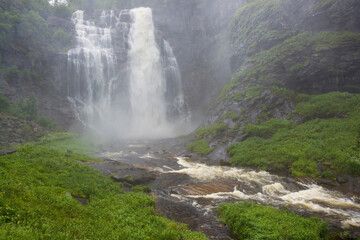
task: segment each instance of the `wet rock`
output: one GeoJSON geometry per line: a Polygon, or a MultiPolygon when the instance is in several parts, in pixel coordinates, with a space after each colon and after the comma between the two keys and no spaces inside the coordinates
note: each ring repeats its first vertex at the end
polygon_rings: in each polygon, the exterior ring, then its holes
{"type": "Polygon", "coordinates": [[[202,183],[184,186],[178,187],[172,190],[178,194],[183,195],[206,195],[214,193],[223,192],[233,192],[234,188],[237,184],[230,181],[223,180],[221,181],[214,181],[206,183],[202,183]]]}
{"type": "Polygon", "coordinates": [[[14,153],[18,151],[18,149],[8,148],[6,149],[0,149],[0,156],[14,153]]]}
{"type": "Polygon", "coordinates": [[[136,185],[141,184],[148,184],[156,179],[157,176],[155,172],[143,168],[139,168],[132,166],[122,166],[121,163],[114,161],[103,161],[105,162],[100,162],[88,163],[86,164],[101,172],[107,177],[111,177],[114,181],[125,182],[136,185]]]}
{"type": "Polygon", "coordinates": [[[220,165],[223,166],[232,166],[230,162],[222,159],[221,161],[220,159],[220,165]]]}
{"type": "Polygon", "coordinates": [[[81,197],[73,196],[74,199],[80,203],[84,205],[87,205],[88,204],[90,200],[86,198],[81,197]]]}
{"type": "Polygon", "coordinates": [[[344,175],[345,176],[339,176],[337,177],[337,181],[341,184],[347,183],[349,181],[349,177],[344,175]]]}
{"type": "Polygon", "coordinates": [[[321,185],[325,185],[335,187],[333,186],[337,186],[340,184],[336,181],[331,179],[325,178],[319,178],[317,182],[321,185]]]}

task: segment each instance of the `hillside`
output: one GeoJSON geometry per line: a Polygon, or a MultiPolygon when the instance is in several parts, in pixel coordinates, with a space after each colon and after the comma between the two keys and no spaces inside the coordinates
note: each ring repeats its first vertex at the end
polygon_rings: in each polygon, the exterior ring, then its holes
{"type": "Polygon", "coordinates": [[[188,143],[203,139],[199,143],[205,144],[207,151],[197,150],[196,144],[189,145],[188,149],[192,149],[213,159],[229,159],[231,164],[290,174],[294,176],[335,179],[342,183],[346,182],[353,176],[360,176],[359,143],[359,102],[360,84],[359,80],[360,26],[357,14],[360,8],[358,1],[345,1],[341,4],[337,1],[262,1],[254,1],[239,9],[232,20],[231,28],[232,66],[235,75],[224,88],[208,115],[202,127],[189,137],[188,143]]]}

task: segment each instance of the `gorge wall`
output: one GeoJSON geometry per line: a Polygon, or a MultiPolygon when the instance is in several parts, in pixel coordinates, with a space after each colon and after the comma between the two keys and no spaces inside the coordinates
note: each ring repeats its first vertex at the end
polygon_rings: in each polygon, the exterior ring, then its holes
{"type": "Polygon", "coordinates": [[[360,90],[360,57],[360,23],[358,15],[360,8],[359,2],[351,0],[343,1],[328,1],[312,0],[294,1],[290,0],[268,1],[257,0],[250,3],[239,9],[232,20],[230,37],[232,79],[225,87],[200,128],[188,137],[185,141],[189,150],[216,160],[225,159],[236,165],[253,167],[301,176],[312,176],[336,179],[335,175],[348,174],[358,176],[360,163],[357,153],[359,146],[358,104],[356,104],[360,90]],[[352,168],[344,169],[348,163],[352,168]],[[343,141],[349,139],[348,144],[343,141]]]}

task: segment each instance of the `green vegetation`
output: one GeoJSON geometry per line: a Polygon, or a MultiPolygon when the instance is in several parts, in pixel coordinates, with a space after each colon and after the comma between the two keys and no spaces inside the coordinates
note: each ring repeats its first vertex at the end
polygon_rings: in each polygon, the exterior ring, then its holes
{"type": "Polygon", "coordinates": [[[40,141],[32,144],[39,146],[43,146],[55,151],[66,152],[70,150],[74,153],[79,154],[83,154],[90,155],[95,153],[97,149],[92,141],[90,136],[83,136],[72,133],[66,132],[61,132],[57,133],[49,134],[48,135],[40,139],[40,141]]]}
{"type": "Polygon", "coordinates": [[[289,130],[295,127],[295,125],[292,121],[280,119],[272,119],[260,125],[252,125],[252,124],[244,126],[243,132],[248,134],[252,136],[256,136],[266,138],[270,137],[277,132],[281,130],[289,130]]]}
{"type": "Polygon", "coordinates": [[[225,123],[221,122],[220,122],[216,124],[211,126],[206,127],[202,127],[196,130],[196,133],[198,137],[205,137],[210,136],[214,137],[223,132],[227,129],[227,125],[225,123]]]}
{"type": "MultiPolygon", "coordinates": [[[[267,86],[274,86],[282,88],[290,81],[288,76],[291,75],[291,79],[300,79],[313,78],[315,74],[319,79],[324,75],[324,80],[337,79],[338,75],[357,67],[358,60],[344,62],[330,66],[324,61],[324,57],[335,58],[332,54],[343,49],[348,49],[349,43],[356,48],[360,46],[360,34],[349,32],[322,32],[314,34],[309,34],[308,32],[304,32],[286,40],[272,48],[254,55],[245,63],[240,68],[248,66],[237,75],[231,81],[223,90],[218,99],[218,102],[232,97],[226,97],[227,92],[240,84],[246,83],[248,87],[255,87],[251,90],[259,90],[258,85],[267,86]]],[[[297,84],[293,84],[294,90],[301,90],[301,86],[297,84]]],[[[316,85],[316,82],[311,82],[314,91],[320,87],[316,85]]]]}
{"type": "Polygon", "coordinates": [[[11,104],[9,100],[4,96],[0,93],[0,113],[4,113],[12,115],[25,120],[38,122],[37,123],[46,129],[53,131],[56,130],[56,123],[52,120],[42,115],[39,116],[38,113],[37,100],[36,95],[32,94],[26,99],[20,98],[18,102],[15,104],[11,104]]]}
{"type": "Polygon", "coordinates": [[[134,186],[130,189],[134,192],[138,192],[149,193],[152,191],[150,187],[149,186],[145,186],[138,185],[134,186]]]}
{"type": "Polygon", "coordinates": [[[223,204],[218,207],[218,211],[221,217],[221,220],[231,228],[236,236],[240,239],[258,240],[262,239],[273,240],[285,239],[300,240],[322,240],[329,239],[329,231],[327,225],[323,222],[316,218],[303,218],[288,211],[284,210],[279,210],[273,207],[264,206],[247,202],[242,202],[244,203],[223,204]]]}
{"type": "Polygon", "coordinates": [[[360,102],[360,94],[352,94],[344,92],[334,92],[326,94],[319,95],[315,95],[308,98],[308,101],[300,102],[296,107],[295,112],[305,117],[310,118],[319,117],[319,118],[342,117],[346,116],[349,113],[357,109],[360,102]]]}
{"type": "Polygon", "coordinates": [[[232,112],[227,112],[224,117],[227,119],[231,119],[232,121],[236,121],[240,119],[240,115],[236,113],[232,112]]]}
{"type": "Polygon", "coordinates": [[[79,154],[56,150],[63,147],[47,147],[51,143],[55,145],[58,143],[45,141],[45,144],[35,143],[25,145],[16,153],[0,157],[0,239],[120,239],[172,239],[176,240],[181,239],[193,240],[198,239],[206,239],[203,234],[191,232],[182,224],[175,223],[155,214],[154,207],[154,199],[144,193],[127,193],[123,191],[120,184],[112,181],[93,169],[79,162],[93,160],[93,159],[79,154]],[[86,205],[81,204],[75,198],[88,200],[86,205]]]}
{"type": "Polygon", "coordinates": [[[200,139],[188,145],[187,148],[190,151],[192,151],[201,155],[206,155],[210,154],[213,150],[214,149],[209,148],[209,145],[206,139],[200,139]]]}
{"type": "Polygon", "coordinates": [[[231,39],[233,44],[238,44],[242,43],[247,45],[247,53],[250,55],[254,54],[265,46],[272,46],[277,42],[281,41],[293,35],[293,33],[287,29],[274,29],[274,25],[281,22],[285,13],[282,7],[287,4],[287,1],[281,0],[275,0],[271,1],[263,0],[255,0],[246,5],[238,10],[233,19],[231,27],[232,31],[231,39]],[[271,22],[267,20],[271,18],[271,22]]]}
{"type": "Polygon", "coordinates": [[[310,96],[308,101],[298,104],[297,112],[302,113],[310,119],[305,122],[295,126],[291,121],[274,119],[259,125],[249,125],[243,130],[253,136],[242,142],[235,143],[228,148],[228,153],[232,157],[230,161],[235,165],[244,166],[249,166],[269,170],[286,170],[297,176],[325,177],[332,178],[338,174],[350,174],[360,176],[360,121],[359,94],[337,93],[329,93],[327,94],[310,96]],[[324,117],[330,117],[326,119],[318,119],[319,112],[324,117]],[[319,108],[324,105],[324,109],[319,108]],[[333,106],[329,108],[326,105],[333,106]]]}
{"type": "Polygon", "coordinates": [[[1,94],[1,91],[0,93],[0,113],[3,112],[9,112],[10,110],[11,103],[10,102],[6,97],[1,94]]]}

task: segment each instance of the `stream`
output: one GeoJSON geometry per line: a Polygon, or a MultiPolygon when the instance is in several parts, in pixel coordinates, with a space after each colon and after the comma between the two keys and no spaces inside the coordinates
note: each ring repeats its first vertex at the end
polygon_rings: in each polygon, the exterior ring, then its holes
{"type": "Polygon", "coordinates": [[[156,200],[156,211],[170,219],[188,224],[190,229],[203,232],[211,239],[230,239],[232,232],[217,219],[216,206],[221,203],[225,202],[248,201],[278,207],[284,207],[305,217],[316,216],[328,222],[332,232],[350,231],[358,237],[360,226],[360,200],[359,196],[343,193],[322,187],[310,181],[297,181],[291,178],[274,175],[264,171],[256,171],[249,169],[205,164],[198,159],[194,159],[171,153],[176,150],[163,147],[170,145],[165,141],[128,141],[106,149],[97,155],[106,161],[99,163],[88,163],[94,168],[100,171],[106,176],[114,175],[121,180],[121,176],[132,175],[136,184],[149,185],[152,189],[152,195],[156,200]]]}

